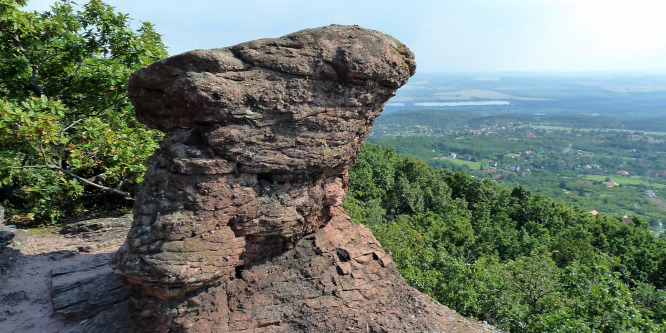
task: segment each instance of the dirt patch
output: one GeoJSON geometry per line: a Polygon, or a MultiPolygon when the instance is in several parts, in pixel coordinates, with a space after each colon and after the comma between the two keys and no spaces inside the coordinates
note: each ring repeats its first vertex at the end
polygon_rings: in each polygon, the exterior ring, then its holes
{"type": "Polygon", "coordinates": [[[107,260],[124,241],[123,231],[125,235],[132,219],[128,216],[117,219],[105,219],[80,222],[84,224],[110,222],[120,226],[126,223],[127,227],[107,228],[100,228],[93,232],[60,234],[60,228],[51,228],[27,230],[4,228],[14,235],[11,244],[0,253],[0,306],[0,324],[3,332],[73,332],[80,331],[79,323],[85,323],[85,319],[72,322],[71,317],[54,311],[52,296],[52,272],[65,271],[69,267],[107,260]]]}

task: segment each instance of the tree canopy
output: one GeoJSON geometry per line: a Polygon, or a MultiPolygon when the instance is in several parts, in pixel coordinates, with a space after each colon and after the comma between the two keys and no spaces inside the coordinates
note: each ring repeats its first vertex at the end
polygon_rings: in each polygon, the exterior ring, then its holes
{"type": "Polygon", "coordinates": [[[433,298],[465,315],[489,322],[511,332],[662,332],[666,326],[666,242],[650,233],[646,222],[637,217],[627,224],[621,216],[593,216],[576,206],[555,201],[548,197],[533,193],[521,186],[509,189],[489,180],[480,180],[462,172],[431,168],[424,162],[410,157],[400,158],[393,149],[367,144],[350,170],[349,192],[344,202],[345,211],[356,221],[367,225],[386,249],[391,252],[398,268],[408,282],[433,298]]]}
{"type": "Polygon", "coordinates": [[[0,199],[7,207],[10,214],[22,215],[38,222],[56,221],[63,215],[111,202],[121,202],[131,196],[145,171],[145,160],[157,146],[158,133],[151,131],[137,122],[126,92],[129,75],[133,70],[167,56],[161,37],[150,23],[143,22],[134,30],[130,18],[101,1],[93,0],[81,6],[70,0],[55,3],[49,11],[39,13],[23,11],[26,0],[0,0],[0,141],[3,147],[0,151],[0,199]]]}

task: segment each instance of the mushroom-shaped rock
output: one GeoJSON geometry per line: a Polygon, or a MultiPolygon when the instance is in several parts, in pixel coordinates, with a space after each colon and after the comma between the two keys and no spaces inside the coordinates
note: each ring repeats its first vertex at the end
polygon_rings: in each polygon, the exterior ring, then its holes
{"type": "Polygon", "coordinates": [[[173,56],[132,73],[128,92],[140,121],[166,135],[152,158],[135,205],[133,224],[125,243],[112,260],[112,267],[132,288],[131,306],[136,329],[146,332],[300,331],[339,332],[354,327],[374,331],[445,331],[479,323],[448,319],[455,314],[407,285],[369,230],[352,222],[339,205],[346,191],[349,165],[354,161],[374,121],[389,98],[415,73],[414,55],[399,41],[382,33],[353,26],[333,26],[304,30],[276,39],[263,39],[221,49],[197,50],[173,56]]]}

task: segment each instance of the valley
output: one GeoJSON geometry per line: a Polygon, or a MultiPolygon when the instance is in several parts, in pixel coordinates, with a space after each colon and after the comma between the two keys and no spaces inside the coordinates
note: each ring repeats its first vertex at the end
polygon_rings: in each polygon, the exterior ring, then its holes
{"type": "Polygon", "coordinates": [[[430,166],[468,172],[472,176],[511,186],[522,185],[535,192],[578,205],[584,210],[601,214],[625,216],[629,219],[637,215],[647,220],[654,235],[663,236],[666,216],[666,96],[660,83],[666,81],[659,77],[648,77],[642,86],[636,77],[613,78],[596,76],[592,77],[507,78],[517,86],[500,85],[505,77],[481,80],[432,76],[435,88],[421,81],[398,94],[397,99],[413,108],[400,110],[390,106],[378,119],[368,138],[369,142],[395,148],[398,154],[426,160],[430,166]],[[495,102],[503,93],[511,105],[498,106],[495,102]],[[475,104],[444,107],[449,102],[475,104]],[[622,112],[621,105],[634,105],[622,112]],[[501,91],[515,91],[510,96],[501,91]]]}

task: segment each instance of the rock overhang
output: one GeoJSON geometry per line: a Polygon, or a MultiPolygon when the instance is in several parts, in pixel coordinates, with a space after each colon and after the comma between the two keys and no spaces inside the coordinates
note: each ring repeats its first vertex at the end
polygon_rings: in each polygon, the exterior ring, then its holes
{"type": "Polygon", "coordinates": [[[349,156],[355,156],[364,138],[386,102],[415,72],[414,56],[402,43],[383,33],[354,26],[331,25],[327,27],[303,30],[275,39],[263,39],[225,48],[206,50],[196,50],[173,56],[138,70],[132,74],[129,86],[130,97],[135,106],[138,119],[150,127],[166,132],[180,128],[195,128],[213,149],[251,172],[297,176],[305,174],[322,173],[351,162],[349,156]],[[327,161],[319,156],[336,156],[327,161]]]}

